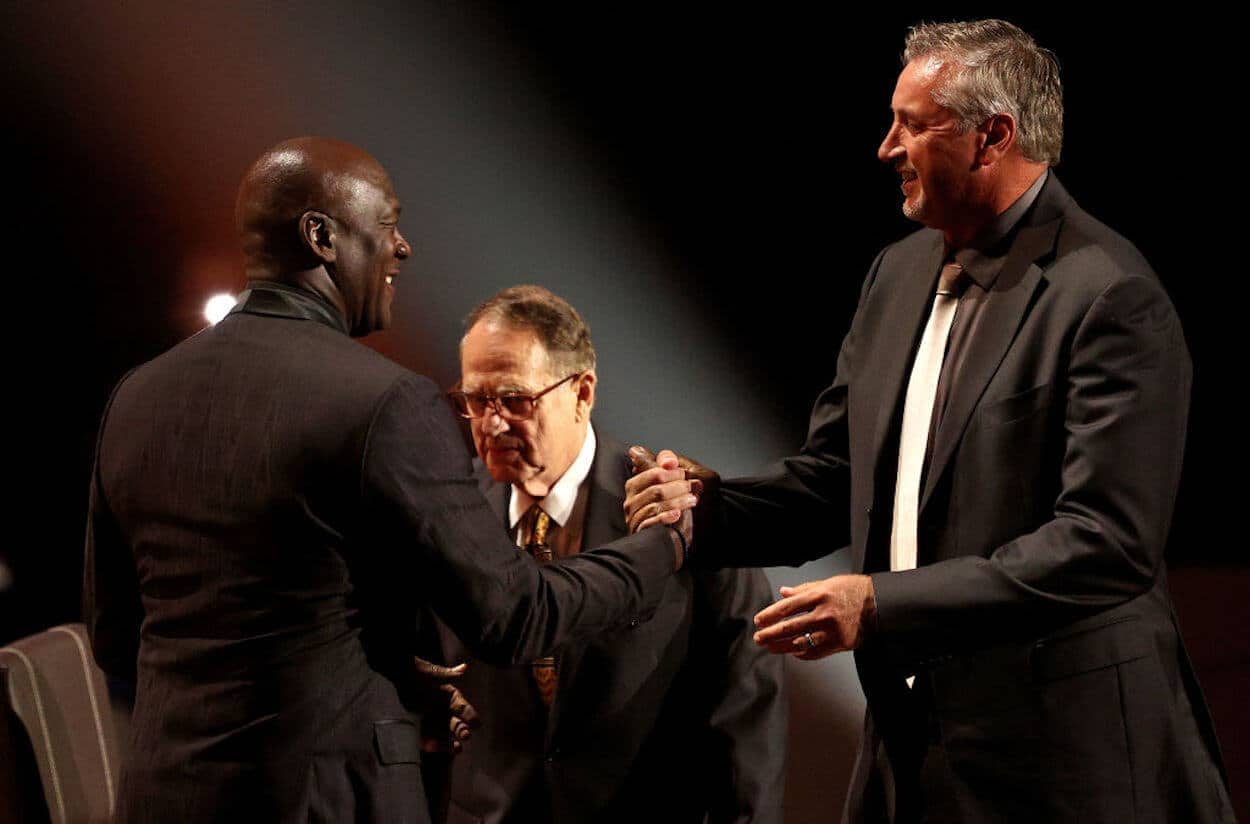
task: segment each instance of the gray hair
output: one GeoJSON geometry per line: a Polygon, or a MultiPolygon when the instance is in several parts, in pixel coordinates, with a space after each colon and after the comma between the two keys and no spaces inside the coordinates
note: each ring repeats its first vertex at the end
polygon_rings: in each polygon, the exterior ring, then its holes
{"type": "Polygon", "coordinates": [[[566,301],[544,287],[533,285],[520,285],[504,289],[475,308],[465,320],[466,333],[482,320],[492,320],[533,331],[546,351],[553,375],[560,376],[595,369],[596,357],[588,326],[577,311],[566,301]]]}
{"type": "Polygon", "coordinates": [[[1016,120],[1018,144],[1025,159],[1054,165],[1059,162],[1063,128],[1063,103],[1058,61],[1052,52],[1039,46],[1028,34],[1012,24],[1000,19],[967,22],[923,23],[911,28],[907,36],[903,56],[903,65],[922,58],[940,60],[951,68],[943,72],[933,90],[933,101],[955,113],[961,131],[965,132],[980,125],[996,113],[1010,114],[1016,120]]]}

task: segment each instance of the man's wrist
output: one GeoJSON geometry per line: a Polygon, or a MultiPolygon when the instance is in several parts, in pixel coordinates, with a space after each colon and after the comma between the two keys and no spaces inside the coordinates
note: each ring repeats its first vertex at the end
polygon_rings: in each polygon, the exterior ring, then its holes
{"type": "Polygon", "coordinates": [[[689,545],[679,526],[675,524],[666,524],[667,529],[671,532],[675,552],[676,570],[679,570],[685,567],[689,560],[689,545]]]}
{"type": "Polygon", "coordinates": [[[863,575],[864,584],[861,607],[860,634],[860,643],[870,640],[878,633],[877,620],[877,607],[873,579],[872,575],[863,575]]]}

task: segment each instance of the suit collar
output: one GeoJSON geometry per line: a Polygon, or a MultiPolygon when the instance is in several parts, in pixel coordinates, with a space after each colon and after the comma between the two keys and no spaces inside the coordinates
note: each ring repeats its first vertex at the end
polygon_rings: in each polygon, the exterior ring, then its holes
{"type": "Polygon", "coordinates": [[[249,281],[247,290],[240,294],[236,304],[229,314],[238,313],[314,321],[344,334],[350,334],[346,321],[338,311],[321,297],[310,291],[274,281],[249,281]]]}
{"type": "Polygon", "coordinates": [[[1073,199],[1052,170],[1048,173],[1046,181],[1034,205],[1025,216],[1022,221],[1022,225],[1029,226],[1041,226],[1052,222],[1068,213],[1079,208],[1073,199]]]}
{"type": "Polygon", "coordinates": [[[966,247],[956,251],[953,256],[970,278],[983,290],[991,290],[1001,270],[1012,245],[1015,228],[1020,224],[1036,202],[1050,174],[1045,170],[1015,202],[978,235],[977,239],[966,247]]]}

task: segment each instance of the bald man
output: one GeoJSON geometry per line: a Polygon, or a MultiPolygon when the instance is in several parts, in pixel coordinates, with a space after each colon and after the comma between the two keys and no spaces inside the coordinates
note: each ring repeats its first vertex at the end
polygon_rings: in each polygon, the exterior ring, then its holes
{"type": "Polygon", "coordinates": [[[475,486],[468,456],[444,397],[435,385],[350,340],[389,325],[394,281],[411,250],[398,228],[400,206],[385,171],[369,154],[339,141],[304,137],[275,146],[250,168],[240,189],[236,214],[250,283],[229,317],[130,373],[114,391],[101,426],[92,485],[86,550],[85,613],[96,659],[110,676],[137,684],[130,759],[121,779],[119,820],[129,822],[266,821],[428,821],[419,768],[420,685],[412,667],[420,608],[430,606],[487,661],[529,661],[556,646],[647,617],[681,558],[681,536],[657,529],[543,569],[520,557],[475,486]]]}

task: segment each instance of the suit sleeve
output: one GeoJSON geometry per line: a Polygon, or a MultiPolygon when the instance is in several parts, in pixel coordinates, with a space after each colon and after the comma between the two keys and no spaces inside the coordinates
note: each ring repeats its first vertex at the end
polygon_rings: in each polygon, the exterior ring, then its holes
{"type": "Polygon", "coordinates": [[[100,475],[100,448],[108,413],[107,408],[100,429],[90,485],[84,564],[83,615],[95,659],[105,673],[123,688],[133,689],[136,678],[139,633],[143,612],[134,557],[117,524],[103,492],[100,475]]]}
{"type": "MultiPolygon", "coordinates": [[[[858,324],[854,321],[839,350],[834,381],[814,403],[806,442],[798,455],[785,459],[759,476],[725,480],[718,493],[707,495],[696,511],[696,560],[712,566],[755,566],[798,565],[824,556],[850,543],[850,446],[847,415],[848,388],[859,357],[858,324]],[[701,555],[700,546],[716,548],[701,555]]],[[[862,286],[859,307],[863,308],[889,246],[876,257],[862,286]]]]}
{"type": "Polygon", "coordinates": [[[911,662],[998,639],[998,634],[1033,629],[1037,632],[1118,605],[1152,589],[1161,564],[1181,471],[1191,379],[1190,361],[1178,321],[1163,289],[1154,278],[1130,277],[1113,281],[1091,304],[1075,330],[1058,417],[1062,420],[1063,442],[1059,489],[1049,521],[995,549],[988,557],[964,556],[904,572],[873,574],[877,603],[875,643],[911,662]]]}
{"type": "Polygon", "coordinates": [[[469,457],[446,401],[431,382],[414,375],[398,380],[375,414],[365,445],[361,477],[364,509],[375,547],[400,580],[407,581],[478,657],[495,664],[527,661],[563,644],[584,639],[633,620],[646,620],[654,612],[666,580],[674,571],[674,549],[666,528],[649,529],[570,559],[539,567],[521,556],[495,518],[472,476],[469,457]]]}
{"type": "Polygon", "coordinates": [[[712,760],[712,778],[709,794],[708,824],[779,824],[783,819],[782,807],[787,739],[787,707],[783,685],[784,658],[770,654],[752,641],[753,615],[771,602],[771,587],[762,571],[751,569],[734,569],[696,575],[695,584],[698,610],[697,637],[691,647],[704,656],[711,683],[706,698],[712,706],[709,718],[712,760]]]}

